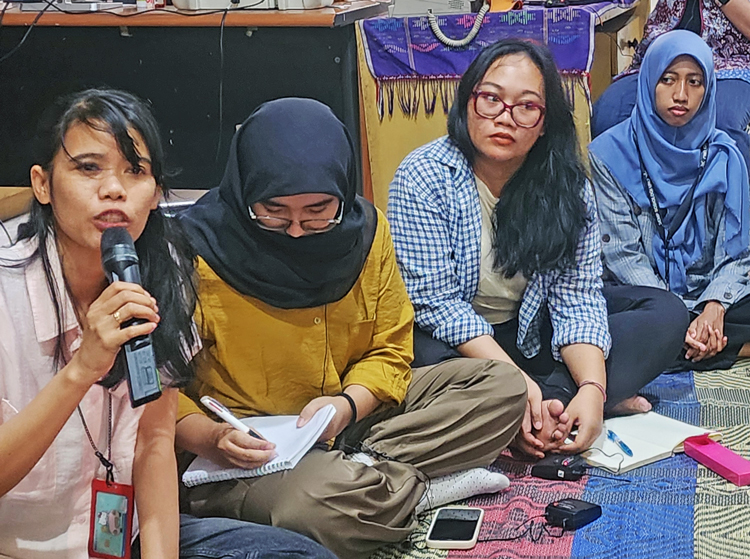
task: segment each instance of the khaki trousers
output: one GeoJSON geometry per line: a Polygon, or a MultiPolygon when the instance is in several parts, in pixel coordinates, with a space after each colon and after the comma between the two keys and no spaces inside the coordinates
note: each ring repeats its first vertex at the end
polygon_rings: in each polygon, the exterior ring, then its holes
{"type": "Polygon", "coordinates": [[[260,477],[212,483],[188,489],[190,512],[197,516],[222,516],[282,527],[304,534],[320,542],[342,559],[363,559],[384,543],[402,541],[417,525],[414,510],[424,493],[429,478],[491,464],[515,436],[520,426],[526,403],[526,385],[519,371],[511,365],[487,360],[462,358],[414,370],[412,382],[402,405],[373,414],[344,431],[338,443],[350,451],[360,442],[364,451],[381,459],[373,467],[350,461],[341,450],[313,449],[292,469],[260,477]]]}

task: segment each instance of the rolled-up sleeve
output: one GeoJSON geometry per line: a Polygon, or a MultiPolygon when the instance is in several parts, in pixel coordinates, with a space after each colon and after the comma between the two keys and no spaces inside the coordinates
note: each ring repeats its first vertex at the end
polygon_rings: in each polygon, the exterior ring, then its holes
{"type": "Polygon", "coordinates": [[[451,168],[431,159],[413,157],[405,160],[398,169],[390,188],[388,211],[399,266],[415,311],[416,321],[421,328],[431,332],[434,338],[441,340],[454,347],[483,334],[492,335],[493,329],[487,321],[474,311],[470,303],[463,298],[449,224],[453,210],[446,201],[444,190],[452,181],[451,168]]]}
{"type": "Polygon", "coordinates": [[[608,318],[605,300],[602,293],[601,267],[601,245],[596,207],[590,184],[586,183],[584,190],[584,198],[587,210],[587,225],[580,239],[576,252],[576,265],[554,275],[550,280],[548,295],[548,307],[553,328],[552,347],[553,358],[560,360],[560,348],[575,343],[591,344],[600,348],[607,358],[611,345],[611,339],[608,328],[608,318]]]}

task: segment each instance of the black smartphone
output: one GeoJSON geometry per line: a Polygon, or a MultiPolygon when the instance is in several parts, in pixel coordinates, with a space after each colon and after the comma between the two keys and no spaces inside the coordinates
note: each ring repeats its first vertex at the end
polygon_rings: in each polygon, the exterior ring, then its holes
{"type": "Polygon", "coordinates": [[[445,507],[439,509],[433,519],[428,532],[426,540],[427,547],[442,549],[470,549],[476,545],[484,513],[483,509],[475,507],[445,507]]]}

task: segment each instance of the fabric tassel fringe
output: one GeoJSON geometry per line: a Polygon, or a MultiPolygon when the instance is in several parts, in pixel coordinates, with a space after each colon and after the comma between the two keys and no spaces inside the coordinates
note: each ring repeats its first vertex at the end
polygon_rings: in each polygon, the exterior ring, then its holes
{"type": "MultiPolygon", "coordinates": [[[[394,107],[397,103],[403,115],[409,118],[416,119],[422,106],[426,116],[434,114],[439,102],[444,114],[447,114],[454,100],[460,78],[453,76],[448,77],[438,77],[407,79],[378,79],[376,83],[377,93],[376,97],[379,119],[382,121],[387,111],[389,118],[393,116],[394,107]]],[[[591,99],[589,83],[590,79],[589,74],[582,72],[566,72],[561,73],[564,90],[572,108],[575,109],[575,92],[577,85],[582,87],[590,112],[591,108],[591,99]]]]}
{"type": "Polygon", "coordinates": [[[421,106],[427,116],[431,116],[435,111],[439,103],[444,113],[447,114],[454,99],[460,78],[452,77],[445,78],[439,77],[426,79],[422,78],[401,80],[377,80],[377,102],[378,114],[381,122],[387,112],[389,117],[393,116],[394,107],[396,102],[403,115],[409,118],[417,118],[421,106]]]}

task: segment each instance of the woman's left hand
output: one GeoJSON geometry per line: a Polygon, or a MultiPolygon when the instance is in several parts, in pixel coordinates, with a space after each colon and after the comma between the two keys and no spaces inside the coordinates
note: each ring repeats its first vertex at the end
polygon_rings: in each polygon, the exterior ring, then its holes
{"type": "Polygon", "coordinates": [[[574,442],[561,446],[557,451],[568,454],[575,454],[587,450],[600,434],[603,426],[603,409],[604,405],[602,393],[593,385],[583,385],[578,391],[565,410],[568,416],[567,428],[568,433],[577,425],[578,433],[574,442]]]}
{"type": "Polygon", "coordinates": [[[336,437],[347,427],[352,417],[352,411],[346,399],[342,397],[324,396],[313,399],[307,404],[300,413],[297,422],[297,427],[301,427],[310,421],[317,411],[329,404],[333,404],[336,409],[336,413],[326,429],[319,438],[318,441],[327,441],[336,437]]]}
{"type": "Polygon", "coordinates": [[[686,335],[686,358],[696,362],[713,357],[725,348],[728,340],[724,333],[724,320],[725,310],[722,304],[715,301],[709,301],[701,313],[691,324],[686,335]]]}

